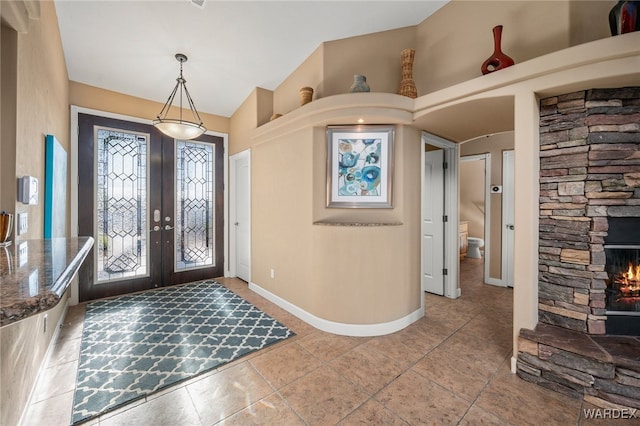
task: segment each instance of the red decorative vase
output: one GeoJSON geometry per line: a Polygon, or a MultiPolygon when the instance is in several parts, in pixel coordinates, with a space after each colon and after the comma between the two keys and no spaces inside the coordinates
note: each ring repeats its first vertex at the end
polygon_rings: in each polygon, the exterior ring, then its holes
{"type": "Polygon", "coordinates": [[[507,67],[514,65],[514,60],[502,52],[501,47],[501,38],[503,26],[499,25],[493,28],[494,44],[494,52],[482,65],[481,70],[483,75],[506,68],[507,67]]]}

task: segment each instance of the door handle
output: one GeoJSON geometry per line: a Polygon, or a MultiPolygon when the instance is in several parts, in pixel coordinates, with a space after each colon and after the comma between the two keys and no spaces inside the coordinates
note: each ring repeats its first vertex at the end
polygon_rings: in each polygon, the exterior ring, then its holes
{"type": "Polygon", "coordinates": [[[171,230],[175,228],[169,225],[165,225],[164,230],[171,230]]]}
{"type": "Polygon", "coordinates": [[[510,224],[508,224],[507,223],[506,228],[510,230],[514,230],[514,225],[510,224]]]}
{"type": "Polygon", "coordinates": [[[158,225],[154,226],[153,229],[149,232],[153,232],[158,231],[162,228],[158,225]]]}

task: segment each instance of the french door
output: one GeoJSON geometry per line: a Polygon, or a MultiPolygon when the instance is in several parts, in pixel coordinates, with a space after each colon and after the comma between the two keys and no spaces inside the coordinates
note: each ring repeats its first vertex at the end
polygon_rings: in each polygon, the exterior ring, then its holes
{"type": "Polygon", "coordinates": [[[79,113],[78,162],[78,222],[79,235],[92,235],[95,241],[93,249],[80,271],[79,300],[84,301],[219,276],[223,275],[223,138],[205,135],[195,140],[187,141],[175,140],[164,135],[149,125],[79,113]]]}

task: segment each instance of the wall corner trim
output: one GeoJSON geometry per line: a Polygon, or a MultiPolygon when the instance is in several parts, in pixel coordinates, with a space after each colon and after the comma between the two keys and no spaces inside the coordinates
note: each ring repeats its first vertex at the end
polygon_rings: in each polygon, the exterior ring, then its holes
{"type": "Polygon", "coordinates": [[[249,285],[249,289],[289,312],[318,329],[327,332],[340,335],[360,337],[366,337],[386,335],[401,330],[424,316],[424,308],[423,306],[403,317],[396,320],[384,323],[372,324],[352,324],[335,322],[320,318],[289,302],[252,282],[249,285]]]}

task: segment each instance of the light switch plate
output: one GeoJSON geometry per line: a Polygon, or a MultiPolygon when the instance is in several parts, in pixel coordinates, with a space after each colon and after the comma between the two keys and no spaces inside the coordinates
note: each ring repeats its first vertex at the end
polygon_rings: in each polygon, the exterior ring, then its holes
{"type": "Polygon", "coordinates": [[[36,177],[28,176],[24,176],[18,179],[18,200],[24,204],[31,205],[38,205],[38,180],[36,177]]]}
{"type": "Polygon", "coordinates": [[[22,235],[28,232],[28,213],[24,212],[25,213],[18,213],[18,218],[17,235],[22,235]]]}
{"type": "Polygon", "coordinates": [[[28,245],[27,241],[24,241],[19,244],[18,249],[18,259],[19,267],[21,267],[28,263],[28,245]]]}

